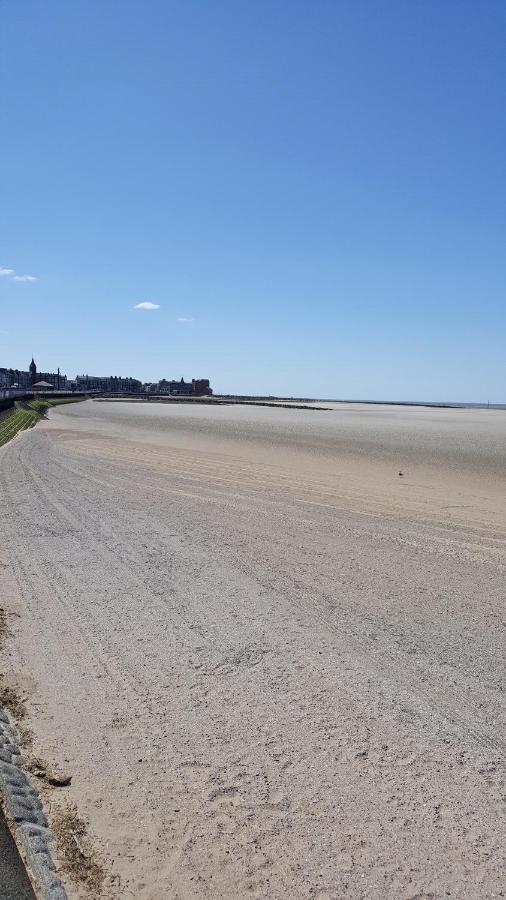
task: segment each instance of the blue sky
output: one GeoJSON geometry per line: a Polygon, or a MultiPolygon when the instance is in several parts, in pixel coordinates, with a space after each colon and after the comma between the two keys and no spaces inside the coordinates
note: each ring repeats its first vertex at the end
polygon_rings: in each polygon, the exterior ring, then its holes
{"type": "Polygon", "coordinates": [[[217,391],[331,397],[506,401],[506,189],[504,171],[506,136],[506,6],[505,2],[341,0],[182,0],[86,0],[4,0],[0,8],[1,145],[0,268],[14,270],[0,275],[0,365],[25,367],[33,352],[40,367],[75,373],[134,375],[148,381],[164,377],[208,377],[217,391]],[[141,302],[156,304],[159,309],[134,309],[141,302]]]}

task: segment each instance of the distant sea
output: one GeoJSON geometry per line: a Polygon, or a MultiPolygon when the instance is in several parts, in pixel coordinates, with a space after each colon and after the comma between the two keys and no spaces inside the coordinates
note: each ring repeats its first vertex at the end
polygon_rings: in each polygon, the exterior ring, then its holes
{"type": "Polygon", "coordinates": [[[389,400],[383,400],[373,401],[371,400],[322,398],[315,402],[353,403],[377,405],[414,406],[442,408],[502,409],[506,409],[506,404],[478,403],[467,402],[467,403],[448,401],[425,401],[401,400],[397,401],[389,400]]]}

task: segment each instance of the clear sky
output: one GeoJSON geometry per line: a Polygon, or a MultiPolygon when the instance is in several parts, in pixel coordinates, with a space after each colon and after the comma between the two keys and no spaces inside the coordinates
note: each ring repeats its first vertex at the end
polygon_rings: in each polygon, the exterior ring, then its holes
{"type": "Polygon", "coordinates": [[[506,402],[506,3],[502,0],[180,0],[48,0],[4,0],[0,5],[1,140],[0,273],[0,365],[26,368],[33,352],[40,368],[75,373],[132,375],[142,379],[208,377],[217,391],[335,397],[506,402]],[[159,309],[134,309],[147,301],[159,309]]]}

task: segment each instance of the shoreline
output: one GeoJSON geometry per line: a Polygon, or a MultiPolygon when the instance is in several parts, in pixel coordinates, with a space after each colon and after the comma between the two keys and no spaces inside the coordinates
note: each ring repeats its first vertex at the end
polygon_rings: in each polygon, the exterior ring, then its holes
{"type": "Polygon", "coordinates": [[[149,395],[141,396],[137,394],[125,396],[110,395],[106,396],[98,396],[90,395],[90,399],[99,402],[112,402],[165,403],[169,404],[186,403],[195,405],[228,406],[238,405],[295,409],[332,411],[337,408],[350,406],[379,407],[397,407],[430,409],[477,410],[506,411],[506,405],[496,404],[487,405],[483,404],[448,403],[408,401],[323,400],[319,399],[304,400],[285,398],[261,399],[228,395],[217,395],[207,397],[149,395]],[[334,406],[323,406],[330,403],[334,406]]]}
{"type": "Polygon", "coordinates": [[[187,403],[195,405],[226,406],[236,406],[238,405],[307,410],[333,411],[331,407],[326,407],[279,401],[257,401],[234,399],[223,399],[220,397],[213,398],[187,397],[170,397],[156,396],[140,397],[136,396],[128,397],[116,397],[112,395],[108,397],[90,397],[95,402],[152,403],[165,404],[187,403]]]}
{"type": "Polygon", "coordinates": [[[235,395],[215,395],[207,397],[200,397],[172,395],[142,395],[136,394],[119,396],[115,394],[96,396],[90,393],[89,398],[97,401],[179,403],[218,405],[237,405],[268,406],[295,409],[325,409],[329,411],[340,406],[368,406],[375,407],[379,406],[392,407],[448,409],[476,409],[502,411],[506,411],[506,404],[489,404],[448,402],[414,401],[325,399],[279,398],[273,397],[266,398],[235,395]],[[326,407],[320,404],[334,404],[326,407]]]}

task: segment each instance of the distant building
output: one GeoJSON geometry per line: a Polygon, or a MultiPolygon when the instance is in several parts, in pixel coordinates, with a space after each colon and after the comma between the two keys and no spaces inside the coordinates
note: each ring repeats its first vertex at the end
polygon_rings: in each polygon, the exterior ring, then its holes
{"type": "Polygon", "coordinates": [[[125,378],[116,376],[99,376],[77,375],[75,381],[77,391],[90,392],[121,393],[138,393],[142,390],[142,385],[140,381],[129,377],[125,378]]]}
{"type": "Polygon", "coordinates": [[[169,381],[162,379],[155,388],[160,393],[174,395],[192,395],[192,383],[186,383],[183,378],[179,381],[173,380],[169,381]]]}
{"type": "Polygon", "coordinates": [[[31,385],[31,377],[29,372],[10,368],[0,368],[0,385],[4,388],[17,388],[25,390],[29,390],[31,385]]]}
{"type": "Polygon", "coordinates": [[[9,370],[6,368],[0,368],[0,388],[5,389],[11,387],[13,382],[9,374],[9,370]]]}
{"type": "Polygon", "coordinates": [[[179,380],[173,380],[161,379],[158,383],[142,384],[139,380],[130,377],[77,375],[75,381],[70,381],[66,375],[61,375],[59,368],[56,373],[38,371],[33,356],[27,371],[14,369],[0,368],[0,389],[15,388],[28,391],[33,389],[44,390],[75,390],[87,393],[118,393],[135,394],[139,393],[162,394],[177,396],[208,396],[212,395],[209,379],[194,379],[190,382],[186,382],[183,377],[179,380]]]}
{"type": "Polygon", "coordinates": [[[0,368],[0,387],[5,388],[16,388],[29,391],[35,383],[43,381],[47,382],[50,386],[56,390],[67,390],[68,384],[66,376],[61,374],[59,370],[56,373],[38,372],[33,357],[27,371],[15,369],[0,368]]]}
{"type": "Polygon", "coordinates": [[[210,383],[209,379],[192,379],[193,393],[197,396],[211,396],[213,392],[210,387],[210,383]]]}
{"type": "Polygon", "coordinates": [[[177,396],[195,396],[212,395],[212,390],[208,379],[194,379],[190,382],[186,382],[181,377],[181,381],[161,379],[157,384],[151,384],[147,386],[148,392],[160,394],[167,394],[177,396]]]}
{"type": "Polygon", "coordinates": [[[55,390],[68,390],[68,383],[67,376],[61,374],[59,369],[57,373],[51,373],[37,372],[37,380],[41,380],[46,382],[50,384],[55,390]]]}

